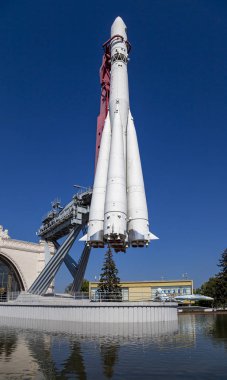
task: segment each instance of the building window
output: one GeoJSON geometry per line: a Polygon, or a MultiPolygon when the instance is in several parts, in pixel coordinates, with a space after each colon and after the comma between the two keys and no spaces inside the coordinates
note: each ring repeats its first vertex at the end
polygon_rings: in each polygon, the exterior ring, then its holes
{"type": "Polygon", "coordinates": [[[1,257],[0,258],[0,302],[2,297],[2,300],[8,293],[17,292],[21,291],[22,287],[20,279],[18,274],[14,268],[14,266],[7,260],[1,257]]]}
{"type": "Polygon", "coordinates": [[[129,288],[123,287],[121,288],[122,294],[122,301],[128,301],[129,299],[129,288]]]}

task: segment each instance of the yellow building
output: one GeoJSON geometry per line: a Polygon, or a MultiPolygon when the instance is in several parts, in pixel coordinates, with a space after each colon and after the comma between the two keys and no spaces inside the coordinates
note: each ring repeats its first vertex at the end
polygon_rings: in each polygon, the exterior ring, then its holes
{"type": "MultiPolygon", "coordinates": [[[[120,285],[122,289],[122,296],[124,301],[145,301],[152,300],[156,297],[157,290],[161,288],[162,292],[166,294],[167,296],[172,297],[182,295],[188,295],[193,294],[193,280],[164,280],[160,281],[133,281],[121,282],[120,285]]],[[[99,282],[89,282],[89,292],[91,299],[95,299],[98,286],[99,282]]]]}

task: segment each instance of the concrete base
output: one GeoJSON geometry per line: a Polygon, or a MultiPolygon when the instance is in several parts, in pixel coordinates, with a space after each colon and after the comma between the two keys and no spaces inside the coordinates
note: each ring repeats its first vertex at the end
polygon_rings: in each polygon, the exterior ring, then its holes
{"type": "Polygon", "coordinates": [[[86,338],[92,339],[97,338],[115,338],[122,339],[129,342],[134,340],[136,338],[142,338],[144,343],[148,339],[149,343],[151,338],[160,340],[161,335],[165,341],[167,334],[176,334],[178,331],[178,320],[162,322],[142,323],[88,323],[78,322],[54,321],[41,320],[3,317],[0,318],[0,326],[4,326],[21,330],[33,330],[51,333],[75,334],[86,340],[86,338]]]}
{"type": "Polygon", "coordinates": [[[31,297],[27,296],[20,297],[15,301],[0,304],[0,318],[19,318],[33,320],[58,321],[94,323],[130,323],[141,322],[145,323],[171,321],[177,320],[177,303],[143,302],[92,302],[89,300],[77,300],[64,298],[35,296],[31,295],[31,297]]]}

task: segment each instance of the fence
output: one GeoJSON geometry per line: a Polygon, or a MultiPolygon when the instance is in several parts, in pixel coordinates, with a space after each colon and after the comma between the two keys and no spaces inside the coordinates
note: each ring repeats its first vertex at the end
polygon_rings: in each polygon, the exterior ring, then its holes
{"type": "Polygon", "coordinates": [[[135,291],[131,291],[130,289],[130,292],[126,294],[123,289],[118,290],[120,291],[114,292],[103,292],[97,291],[91,292],[90,296],[90,300],[93,302],[147,302],[152,301],[151,295],[150,292],[144,291],[145,292],[135,291]]]}
{"type": "Polygon", "coordinates": [[[13,292],[8,292],[5,290],[1,291],[0,289],[0,302],[4,302],[13,301],[17,299],[20,294],[21,293],[17,291],[13,292]]]}
{"type": "Polygon", "coordinates": [[[0,292],[0,302],[11,302],[22,303],[51,304],[62,304],[66,305],[69,304],[82,303],[86,304],[91,302],[92,303],[116,302],[125,303],[131,302],[136,303],[143,302],[145,303],[155,301],[162,303],[175,302],[170,298],[166,299],[158,298],[153,300],[151,293],[147,292],[131,291],[126,295],[121,289],[116,292],[103,292],[97,291],[89,293],[87,292],[77,292],[72,295],[68,294],[46,294],[45,296],[35,295],[30,293],[22,292],[0,292]]]}

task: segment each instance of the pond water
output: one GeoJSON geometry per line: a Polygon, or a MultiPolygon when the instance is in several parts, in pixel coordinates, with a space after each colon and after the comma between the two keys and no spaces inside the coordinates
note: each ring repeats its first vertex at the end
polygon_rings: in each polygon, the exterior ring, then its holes
{"type": "Polygon", "coordinates": [[[0,321],[0,379],[97,379],[167,379],[227,379],[227,314],[211,315],[179,315],[178,322],[124,325],[76,325],[64,323],[50,323],[7,319],[0,321]]]}

